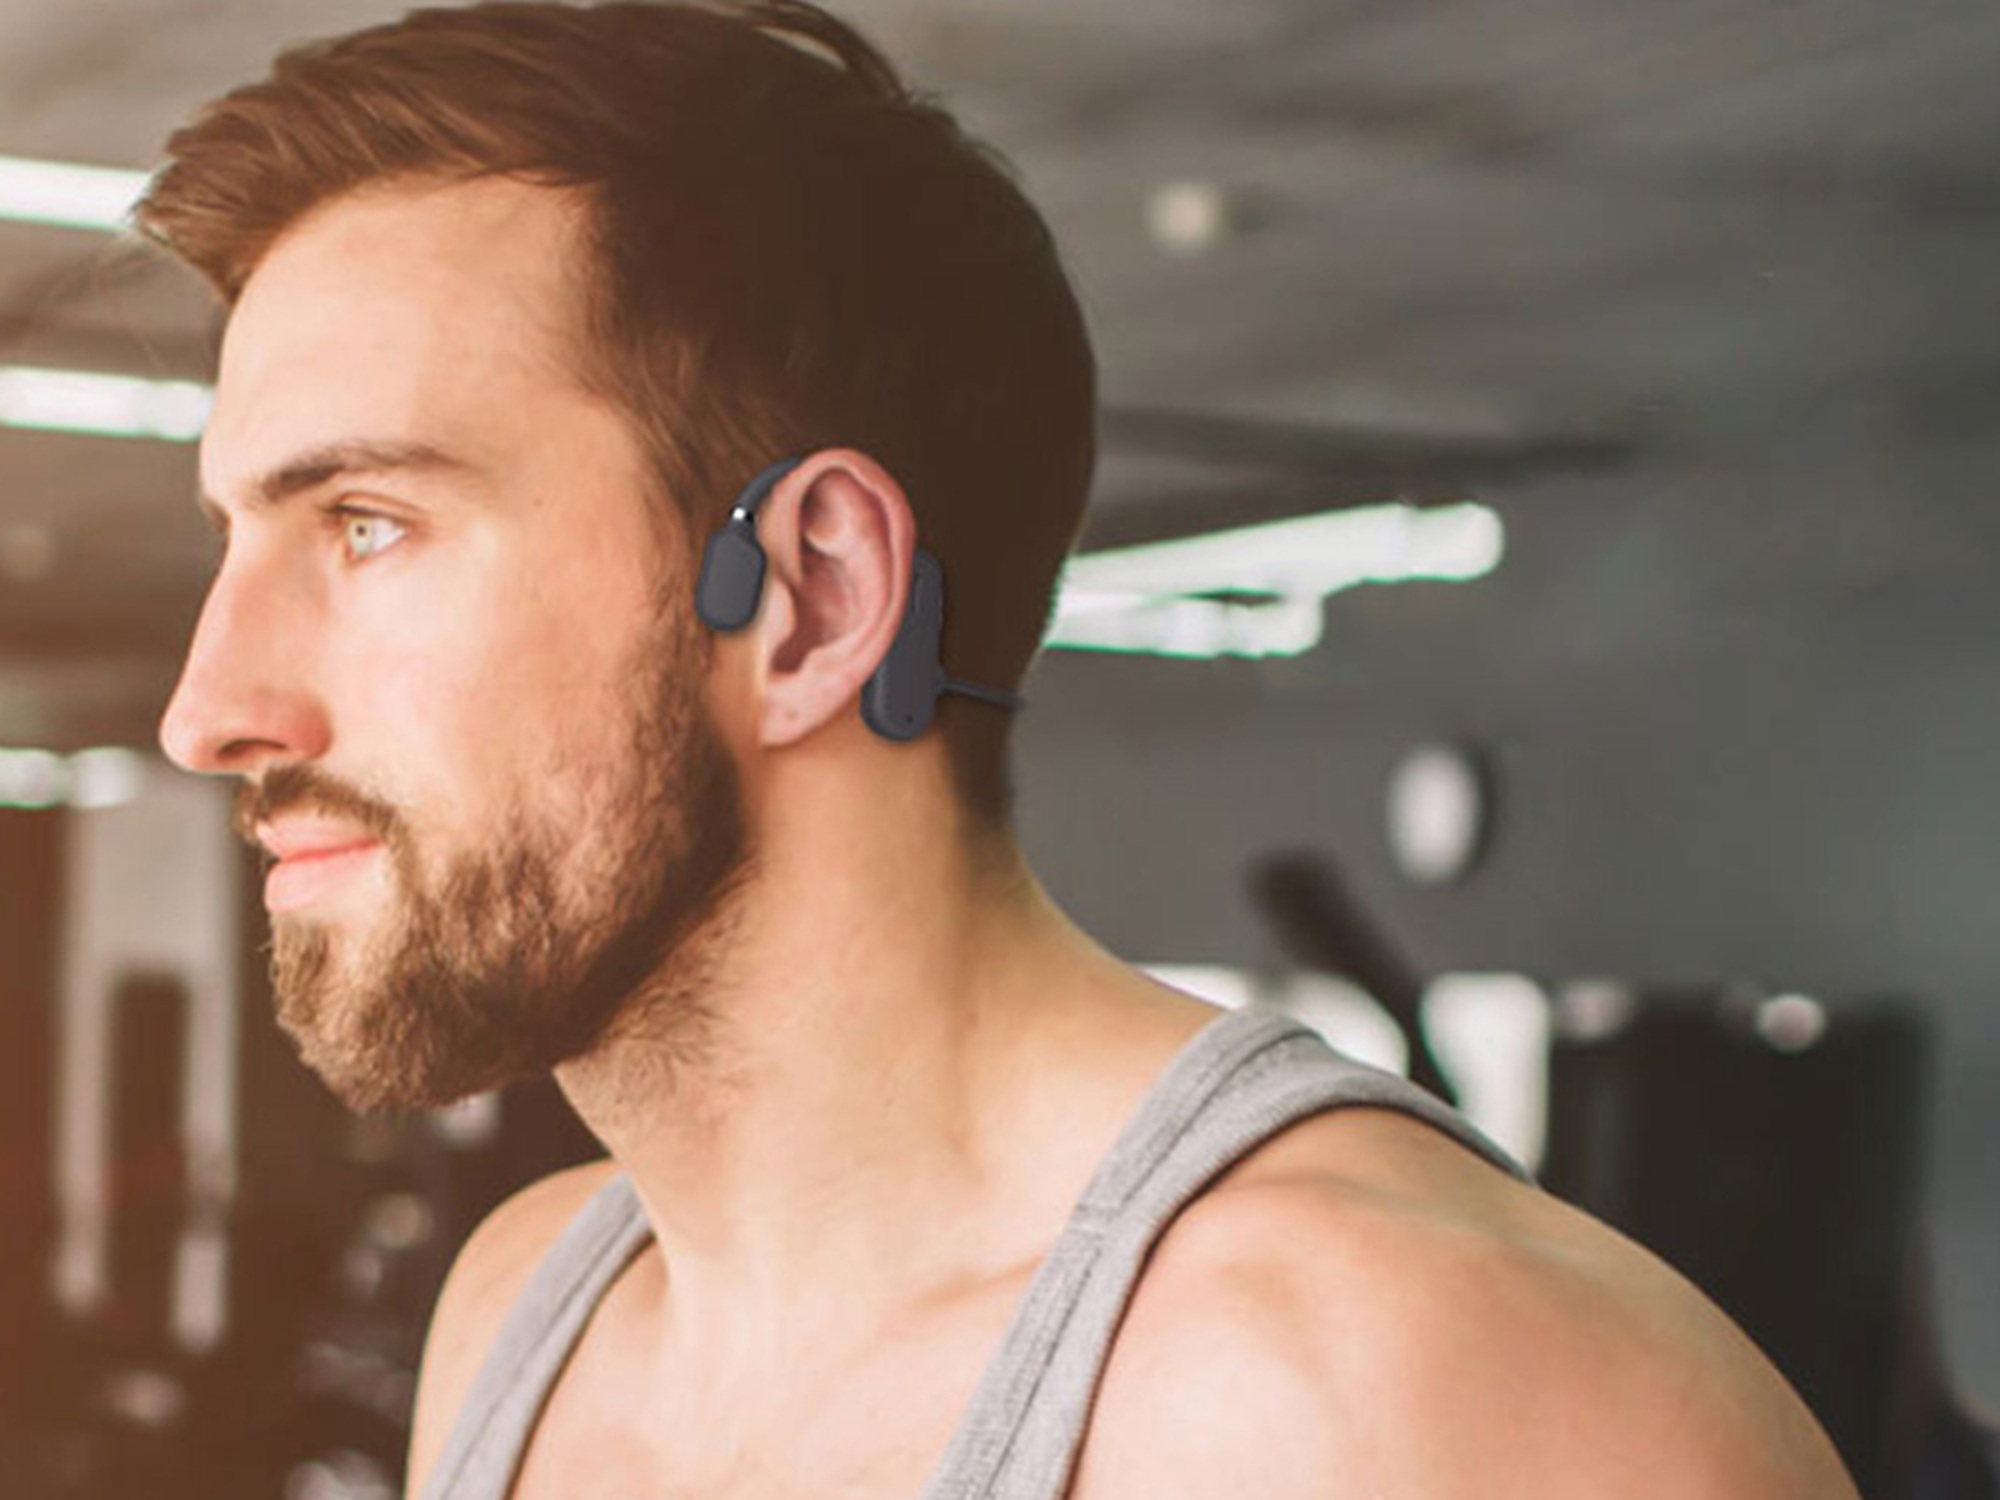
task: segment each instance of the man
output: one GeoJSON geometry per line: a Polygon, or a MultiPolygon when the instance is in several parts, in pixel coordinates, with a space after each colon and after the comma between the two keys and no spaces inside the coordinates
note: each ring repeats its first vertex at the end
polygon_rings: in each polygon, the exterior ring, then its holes
{"type": "Polygon", "coordinates": [[[316,1071],[356,1108],[428,1106],[550,1069],[610,1157],[534,1185],[497,1210],[461,1252],[430,1329],[410,1460],[412,1497],[967,1495],[1827,1497],[1851,1493],[1828,1443],[1785,1385],[1723,1317],[1649,1255],[1522,1183],[1458,1120],[1267,1021],[1215,1014],[1115,961],[1048,902],[1010,837],[1004,705],[955,694],[906,742],[860,711],[910,612],[919,547],[938,558],[949,601],[936,662],[988,691],[1021,680],[1090,482],[1093,373],[1080,317],[1043,225],[999,169],[838,21],[789,2],[738,10],[524,5],[429,13],[289,55],[175,136],[140,223],[211,279],[231,308],[203,462],[205,506],[228,540],[162,734],[181,765],[242,778],[239,825],[277,860],[266,883],[280,1019],[316,1071]],[[766,558],[739,630],[696,617],[704,545],[733,523],[766,558]],[[729,522],[753,474],[792,465],[729,522]]]}

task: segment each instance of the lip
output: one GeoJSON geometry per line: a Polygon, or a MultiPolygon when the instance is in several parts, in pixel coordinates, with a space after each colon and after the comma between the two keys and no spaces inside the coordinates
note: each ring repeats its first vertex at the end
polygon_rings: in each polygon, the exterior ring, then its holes
{"type": "Polygon", "coordinates": [[[293,817],[274,822],[259,822],[254,831],[257,842],[279,861],[330,855],[380,842],[349,824],[323,818],[293,817]]]}
{"type": "MultiPolygon", "coordinates": [[[[264,902],[271,913],[287,912],[308,905],[357,873],[382,846],[377,839],[351,839],[344,843],[323,842],[316,844],[299,839],[282,839],[283,852],[265,876],[264,902]]],[[[260,836],[260,840],[275,853],[281,852],[278,843],[260,836]]]]}

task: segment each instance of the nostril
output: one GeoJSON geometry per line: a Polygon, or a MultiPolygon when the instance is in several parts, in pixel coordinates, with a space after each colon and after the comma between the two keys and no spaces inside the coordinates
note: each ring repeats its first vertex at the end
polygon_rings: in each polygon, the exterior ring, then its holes
{"type": "Polygon", "coordinates": [[[159,738],[163,751],[174,764],[197,774],[246,774],[270,759],[311,753],[310,717],[302,708],[265,695],[250,695],[241,702],[230,704],[209,701],[184,683],[162,717],[159,738]]]}

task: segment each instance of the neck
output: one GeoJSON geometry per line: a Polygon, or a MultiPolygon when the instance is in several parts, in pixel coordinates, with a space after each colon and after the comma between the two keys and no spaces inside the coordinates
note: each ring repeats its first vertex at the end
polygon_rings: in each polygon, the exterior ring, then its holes
{"type": "MultiPolygon", "coordinates": [[[[1045,1250],[1095,1163],[1163,1061],[1207,1013],[1175,1003],[1086,938],[1051,904],[1016,853],[977,863],[931,819],[829,814],[821,828],[760,829],[755,872],[712,924],[708,950],[674,961],[702,991],[660,1003],[703,1014],[698,1036],[677,1025],[635,1026],[557,1073],[566,1095],[632,1179],[649,1218],[670,1285],[672,1340],[753,1364],[758,1340],[794,1347],[802,1326],[825,1348],[878,1340],[885,1320],[927,1298],[1010,1274],[1045,1250]]],[[[868,806],[867,799],[846,796],[835,807],[868,806]]]]}

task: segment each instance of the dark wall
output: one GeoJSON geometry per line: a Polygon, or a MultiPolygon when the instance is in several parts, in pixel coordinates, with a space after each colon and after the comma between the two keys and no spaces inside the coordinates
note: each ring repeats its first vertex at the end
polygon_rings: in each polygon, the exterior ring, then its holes
{"type": "MultiPolygon", "coordinates": [[[[63,814],[0,809],[0,1328],[11,1330],[9,1342],[41,1321],[47,1282],[46,1261],[53,1221],[50,1163],[55,964],[63,814]]],[[[8,1358],[0,1341],[0,1430],[19,1422],[33,1372],[22,1358],[8,1358]]]]}

